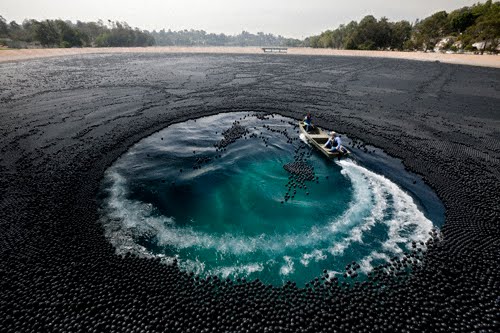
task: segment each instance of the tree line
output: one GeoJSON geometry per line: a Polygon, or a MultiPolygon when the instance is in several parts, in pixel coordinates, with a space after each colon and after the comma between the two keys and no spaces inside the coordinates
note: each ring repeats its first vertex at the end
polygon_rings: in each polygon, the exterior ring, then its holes
{"type": "Polygon", "coordinates": [[[0,43],[12,48],[34,47],[38,46],[49,47],[126,47],[159,45],[160,46],[301,46],[303,41],[261,32],[255,34],[245,31],[237,35],[231,35],[208,33],[203,30],[182,30],[178,31],[164,30],[150,32],[136,28],[132,28],[125,22],[115,22],[108,20],[106,25],[101,19],[97,22],[84,22],[78,21],[74,24],[70,21],[56,20],[46,20],[42,21],[32,20],[24,20],[22,24],[13,21],[9,23],[0,15],[0,43]]]}
{"type": "Polygon", "coordinates": [[[208,33],[203,30],[186,30],[174,31],[161,29],[160,31],[153,31],[152,35],[155,39],[157,45],[162,46],[242,46],[301,46],[303,42],[297,39],[286,38],[280,35],[276,36],[272,34],[266,34],[262,32],[255,34],[246,31],[242,31],[239,35],[231,35],[208,33]]]}
{"type": "Polygon", "coordinates": [[[108,25],[101,21],[95,22],[85,22],[77,21],[75,24],[70,21],[56,20],[47,20],[39,21],[31,19],[25,20],[20,24],[14,21],[8,22],[0,15],[0,43],[12,48],[32,47],[39,45],[46,47],[60,47],[64,48],[73,47],[108,47],[121,46],[125,47],[142,46],[151,46],[155,44],[154,38],[149,32],[141,30],[137,28],[131,28],[127,23],[108,21],[108,25]]]}
{"type": "Polygon", "coordinates": [[[479,51],[483,52],[486,50],[495,52],[500,43],[500,2],[493,2],[489,0],[482,4],[478,3],[469,7],[464,7],[450,12],[440,11],[422,20],[418,20],[413,24],[407,21],[390,22],[387,18],[383,17],[378,20],[372,15],[365,16],[360,22],[353,21],[345,25],[340,25],[337,29],[325,31],[319,35],[309,37],[304,40],[304,46],[316,48],[328,48],[362,50],[430,50],[437,46],[441,48],[456,51],[460,49],[471,51],[478,49],[472,45],[478,42],[483,46],[479,51]],[[444,45],[437,45],[444,40],[444,45]]]}

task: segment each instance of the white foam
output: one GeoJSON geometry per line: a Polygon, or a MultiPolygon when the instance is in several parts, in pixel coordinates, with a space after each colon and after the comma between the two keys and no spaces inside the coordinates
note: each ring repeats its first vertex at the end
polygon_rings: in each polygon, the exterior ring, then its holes
{"type": "Polygon", "coordinates": [[[182,260],[178,263],[180,268],[185,270],[188,271],[193,272],[196,274],[200,274],[204,272],[205,272],[205,263],[200,261],[196,258],[195,260],[187,259],[182,260]]]}
{"type": "Polygon", "coordinates": [[[291,257],[287,256],[284,256],[283,258],[285,262],[285,263],[280,269],[280,274],[286,276],[294,272],[294,263],[291,257]]]}
{"type": "Polygon", "coordinates": [[[110,172],[106,175],[114,182],[110,190],[110,196],[108,200],[107,211],[109,217],[114,221],[121,221],[121,225],[113,225],[109,223],[105,226],[109,237],[116,239],[125,237],[130,240],[134,236],[154,236],[157,245],[162,246],[168,245],[181,249],[195,247],[214,250],[218,252],[242,255],[260,250],[279,253],[289,248],[308,247],[327,238],[323,231],[313,226],[307,234],[271,235],[262,235],[254,237],[248,237],[239,235],[225,234],[218,236],[196,231],[188,227],[184,228],[177,227],[173,218],[158,215],[155,209],[150,205],[127,199],[126,180],[116,172],[110,172]]]}
{"type": "Polygon", "coordinates": [[[214,275],[222,276],[224,279],[230,276],[237,277],[242,275],[246,277],[255,272],[260,272],[264,269],[264,265],[261,263],[252,263],[248,264],[232,266],[225,266],[215,269],[208,271],[209,274],[214,275]]]}
{"type": "Polygon", "coordinates": [[[345,273],[341,272],[332,270],[327,270],[327,275],[328,279],[331,279],[338,275],[342,275],[345,273]]]}
{"type": "Polygon", "coordinates": [[[366,274],[373,270],[373,268],[372,261],[376,259],[381,259],[386,261],[389,262],[390,258],[387,254],[378,252],[377,251],[373,251],[370,255],[362,259],[359,263],[361,272],[365,273],[366,274]]]}
{"type": "Polygon", "coordinates": [[[315,262],[317,262],[328,259],[327,258],[327,257],[322,250],[315,250],[310,253],[303,254],[300,261],[303,265],[303,266],[307,267],[312,258],[315,262]]]}
{"type": "MultiPolygon", "coordinates": [[[[388,240],[382,243],[382,247],[386,250],[394,254],[401,254],[403,251],[399,245],[405,242],[408,248],[412,241],[424,241],[429,237],[429,233],[432,229],[432,222],[425,217],[423,213],[419,210],[412,197],[405,192],[394,183],[385,177],[360,166],[353,162],[348,160],[344,160],[337,163],[343,167],[343,171],[351,180],[357,197],[365,201],[371,195],[373,204],[370,215],[363,218],[364,223],[352,228],[350,234],[340,243],[336,244],[330,248],[330,252],[334,255],[341,255],[352,242],[362,243],[362,237],[364,233],[372,228],[376,223],[380,222],[385,224],[389,227],[388,236],[388,240]],[[393,217],[389,220],[384,222],[384,212],[390,205],[393,217]],[[392,201],[391,206],[388,201],[392,201]]],[[[355,206],[349,208],[346,214],[356,214],[361,210],[355,206]]]]}
{"type": "MultiPolygon", "coordinates": [[[[378,223],[384,223],[388,228],[387,240],[382,243],[379,249],[361,261],[362,271],[367,272],[372,269],[371,262],[375,259],[384,259],[390,255],[401,253],[404,245],[408,246],[413,241],[426,241],[432,228],[432,224],[419,209],[411,197],[390,180],[366,169],[349,160],[337,161],[343,175],[350,179],[353,189],[353,198],[344,214],[340,217],[324,225],[311,227],[309,231],[299,234],[246,236],[229,234],[217,235],[203,233],[190,228],[177,226],[174,218],[161,216],[152,205],[128,199],[126,179],[113,169],[106,172],[106,177],[112,184],[109,190],[109,196],[105,210],[107,217],[104,222],[106,235],[116,248],[118,253],[131,252],[149,253],[146,249],[135,242],[138,237],[153,237],[158,246],[171,246],[178,249],[197,248],[210,249],[222,254],[231,254],[240,256],[259,251],[270,253],[275,257],[283,256],[285,263],[280,269],[280,274],[287,275],[294,273],[294,263],[291,257],[286,255],[288,250],[302,248],[307,250],[300,259],[301,265],[308,266],[311,260],[318,261],[327,259],[327,255],[340,256],[354,243],[363,244],[366,233],[378,223]],[[385,218],[389,208],[392,215],[390,219],[385,218]],[[339,234],[344,236],[339,240],[339,234]]],[[[241,265],[220,267],[212,271],[222,275],[250,274],[262,270],[266,264],[256,263],[245,263],[241,265]]],[[[199,273],[207,269],[202,262],[180,258],[183,268],[199,273]]]]}
{"type": "Polygon", "coordinates": [[[337,163],[343,167],[342,174],[350,179],[353,186],[354,196],[355,200],[353,200],[345,214],[341,218],[340,223],[335,223],[331,225],[331,230],[335,231],[339,230],[341,226],[351,225],[355,222],[359,222],[357,226],[351,228],[349,235],[339,242],[330,247],[329,252],[333,255],[342,255],[352,242],[363,243],[362,239],[363,233],[370,229],[379,221],[383,219],[385,210],[387,206],[387,202],[383,194],[382,187],[378,186],[373,179],[372,175],[366,173],[368,170],[357,165],[349,161],[341,161],[337,163]]]}
{"type": "Polygon", "coordinates": [[[300,133],[299,137],[301,141],[303,141],[305,144],[310,145],[305,134],[301,133],[300,133]]]}

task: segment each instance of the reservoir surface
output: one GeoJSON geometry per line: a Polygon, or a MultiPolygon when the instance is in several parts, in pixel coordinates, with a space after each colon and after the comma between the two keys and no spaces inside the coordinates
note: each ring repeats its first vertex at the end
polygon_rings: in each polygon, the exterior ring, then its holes
{"type": "Polygon", "coordinates": [[[367,274],[377,265],[399,256],[416,244],[422,247],[434,225],[440,227],[444,219],[444,209],[434,193],[415,175],[405,172],[400,162],[373,147],[361,147],[344,135],[344,144],[353,152],[352,158],[330,161],[299,136],[296,120],[280,116],[248,113],[226,113],[172,125],[137,143],[106,172],[101,195],[103,221],[107,236],[120,253],[130,252],[159,257],[166,262],[177,261],[181,268],[201,276],[216,275],[222,278],[237,278],[256,279],[276,285],[289,281],[302,285],[325,273],[331,276],[341,276],[349,264],[356,268],[356,274],[367,274]]]}

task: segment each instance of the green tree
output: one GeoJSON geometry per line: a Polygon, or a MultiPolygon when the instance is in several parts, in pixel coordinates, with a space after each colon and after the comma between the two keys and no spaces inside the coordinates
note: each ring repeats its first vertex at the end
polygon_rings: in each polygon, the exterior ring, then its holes
{"type": "Polygon", "coordinates": [[[56,26],[59,31],[60,40],[59,42],[59,46],[64,47],[72,47],[76,46],[81,47],[83,43],[80,32],[72,26],[71,22],[65,22],[61,20],[56,20],[55,23],[56,26]]]}
{"type": "Polygon", "coordinates": [[[445,36],[452,31],[448,20],[448,15],[446,11],[440,11],[421,21],[415,26],[415,31],[417,43],[426,51],[434,47],[436,43],[438,38],[445,36]]]}
{"type": "Polygon", "coordinates": [[[459,34],[465,32],[467,28],[474,24],[476,18],[468,6],[459,10],[454,11],[449,14],[449,22],[451,30],[459,34]]]}
{"type": "Polygon", "coordinates": [[[483,46],[481,50],[480,49],[482,55],[488,46],[494,51],[498,45],[498,40],[500,37],[500,2],[493,3],[492,5],[491,1],[486,10],[484,10],[482,15],[477,19],[476,24],[472,26],[467,29],[467,33],[471,35],[474,38],[483,42],[483,46]]]}
{"type": "Polygon", "coordinates": [[[102,21],[94,22],[86,22],[76,21],[76,27],[80,33],[80,37],[83,42],[85,46],[95,46],[97,37],[104,33],[108,29],[104,25],[102,21]]]}
{"type": "Polygon", "coordinates": [[[123,22],[115,22],[109,21],[112,28],[110,29],[105,29],[100,35],[95,38],[95,45],[99,47],[116,47],[151,46],[155,44],[155,40],[153,36],[147,31],[141,31],[138,29],[132,29],[127,23],[123,22]]]}
{"type": "Polygon", "coordinates": [[[9,28],[7,24],[7,22],[0,14],[0,38],[5,38],[9,37],[9,28]]]}
{"type": "MultiPolygon", "coordinates": [[[[27,42],[31,42],[35,41],[35,37],[36,29],[38,23],[39,22],[33,19],[29,19],[31,20],[23,20],[19,34],[22,36],[18,39],[27,42]]],[[[11,31],[13,31],[13,26],[12,28],[13,23],[16,24],[15,22],[11,22],[11,31]]]]}
{"type": "Polygon", "coordinates": [[[350,23],[346,25],[342,32],[343,47],[346,49],[354,49],[357,47],[355,46],[353,37],[358,28],[358,23],[355,21],[351,21],[350,23]]]}
{"type": "Polygon", "coordinates": [[[316,48],[320,47],[319,44],[319,42],[320,36],[310,36],[307,41],[309,46],[309,47],[316,48]]]}
{"type": "Polygon", "coordinates": [[[471,11],[474,17],[477,18],[486,14],[490,9],[493,4],[494,3],[490,0],[487,0],[484,4],[478,3],[475,5],[471,7],[471,11]]]}
{"type": "Polygon", "coordinates": [[[410,43],[409,45],[408,42],[411,38],[412,28],[411,24],[407,21],[403,20],[392,24],[391,29],[392,28],[390,45],[391,49],[403,50],[404,49],[410,47],[410,43]]]}
{"type": "Polygon", "coordinates": [[[377,19],[373,15],[368,15],[363,18],[360,22],[355,32],[352,37],[352,41],[355,45],[354,48],[364,50],[373,50],[377,48],[377,43],[379,36],[377,19]]]}
{"type": "Polygon", "coordinates": [[[393,23],[389,22],[388,18],[382,17],[378,22],[376,26],[375,41],[377,49],[386,49],[391,47],[391,43],[393,38],[394,29],[393,28],[393,23]]]}
{"type": "Polygon", "coordinates": [[[332,47],[338,49],[343,48],[346,32],[346,26],[342,24],[336,29],[332,32],[332,47]]]}
{"type": "Polygon", "coordinates": [[[34,34],[35,40],[39,41],[43,46],[55,46],[59,45],[60,39],[61,39],[57,27],[54,22],[49,20],[44,21],[35,23],[34,28],[34,34]]]}
{"type": "Polygon", "coordinates": [[[384,17],[379,20],[370,15],[363,18],[353,31],[347,36],[346,48],[367,50],[384,49],[390,47],[392,36],[392,26],[388,19],[384,17]]]}
{"type": "Polygon", "coordinates": [[[15,21],[11,21],[9,24],[9,34],[13,40],[23,40],[22,35],[24,31],[23,27],[16,22],[15,21]]]}
{"type": "Polygon", "coordinates": [[[329,30],[327,30],[319,36],[318,43],[318,47],[325,48],[332,48],[333,46],[333,38],[332,40],[333,35],[333,31],[329,30]]]}

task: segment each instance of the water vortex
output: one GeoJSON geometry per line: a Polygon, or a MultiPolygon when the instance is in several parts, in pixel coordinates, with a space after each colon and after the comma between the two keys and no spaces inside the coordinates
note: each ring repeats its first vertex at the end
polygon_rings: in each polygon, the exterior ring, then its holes
{"type": "Polygon", "coordinates": [[[303,285],[326,270],[330,275],[340,274],[348,263],[357,262],[361,273],[368,273],[377,265],[400,255],[414,244],[426,241],[434,224],[416,198],[389,179],[368,169],[354,160],[329,161],[300,140],[293,120],[279,116],[265,116],[261,114],[235,113],[213,116],[170,126],[135,145],[106,172],[103,187],[102,213],[106,234],[119,253],[134,252],[161,257],[166,261],[177,259],[181,267],[201,275],[254,278],[278,285],[289,279],[303,285]],[[308,175],[298,182],[285,166],[300,162],[308,165],[308,175]]]}

